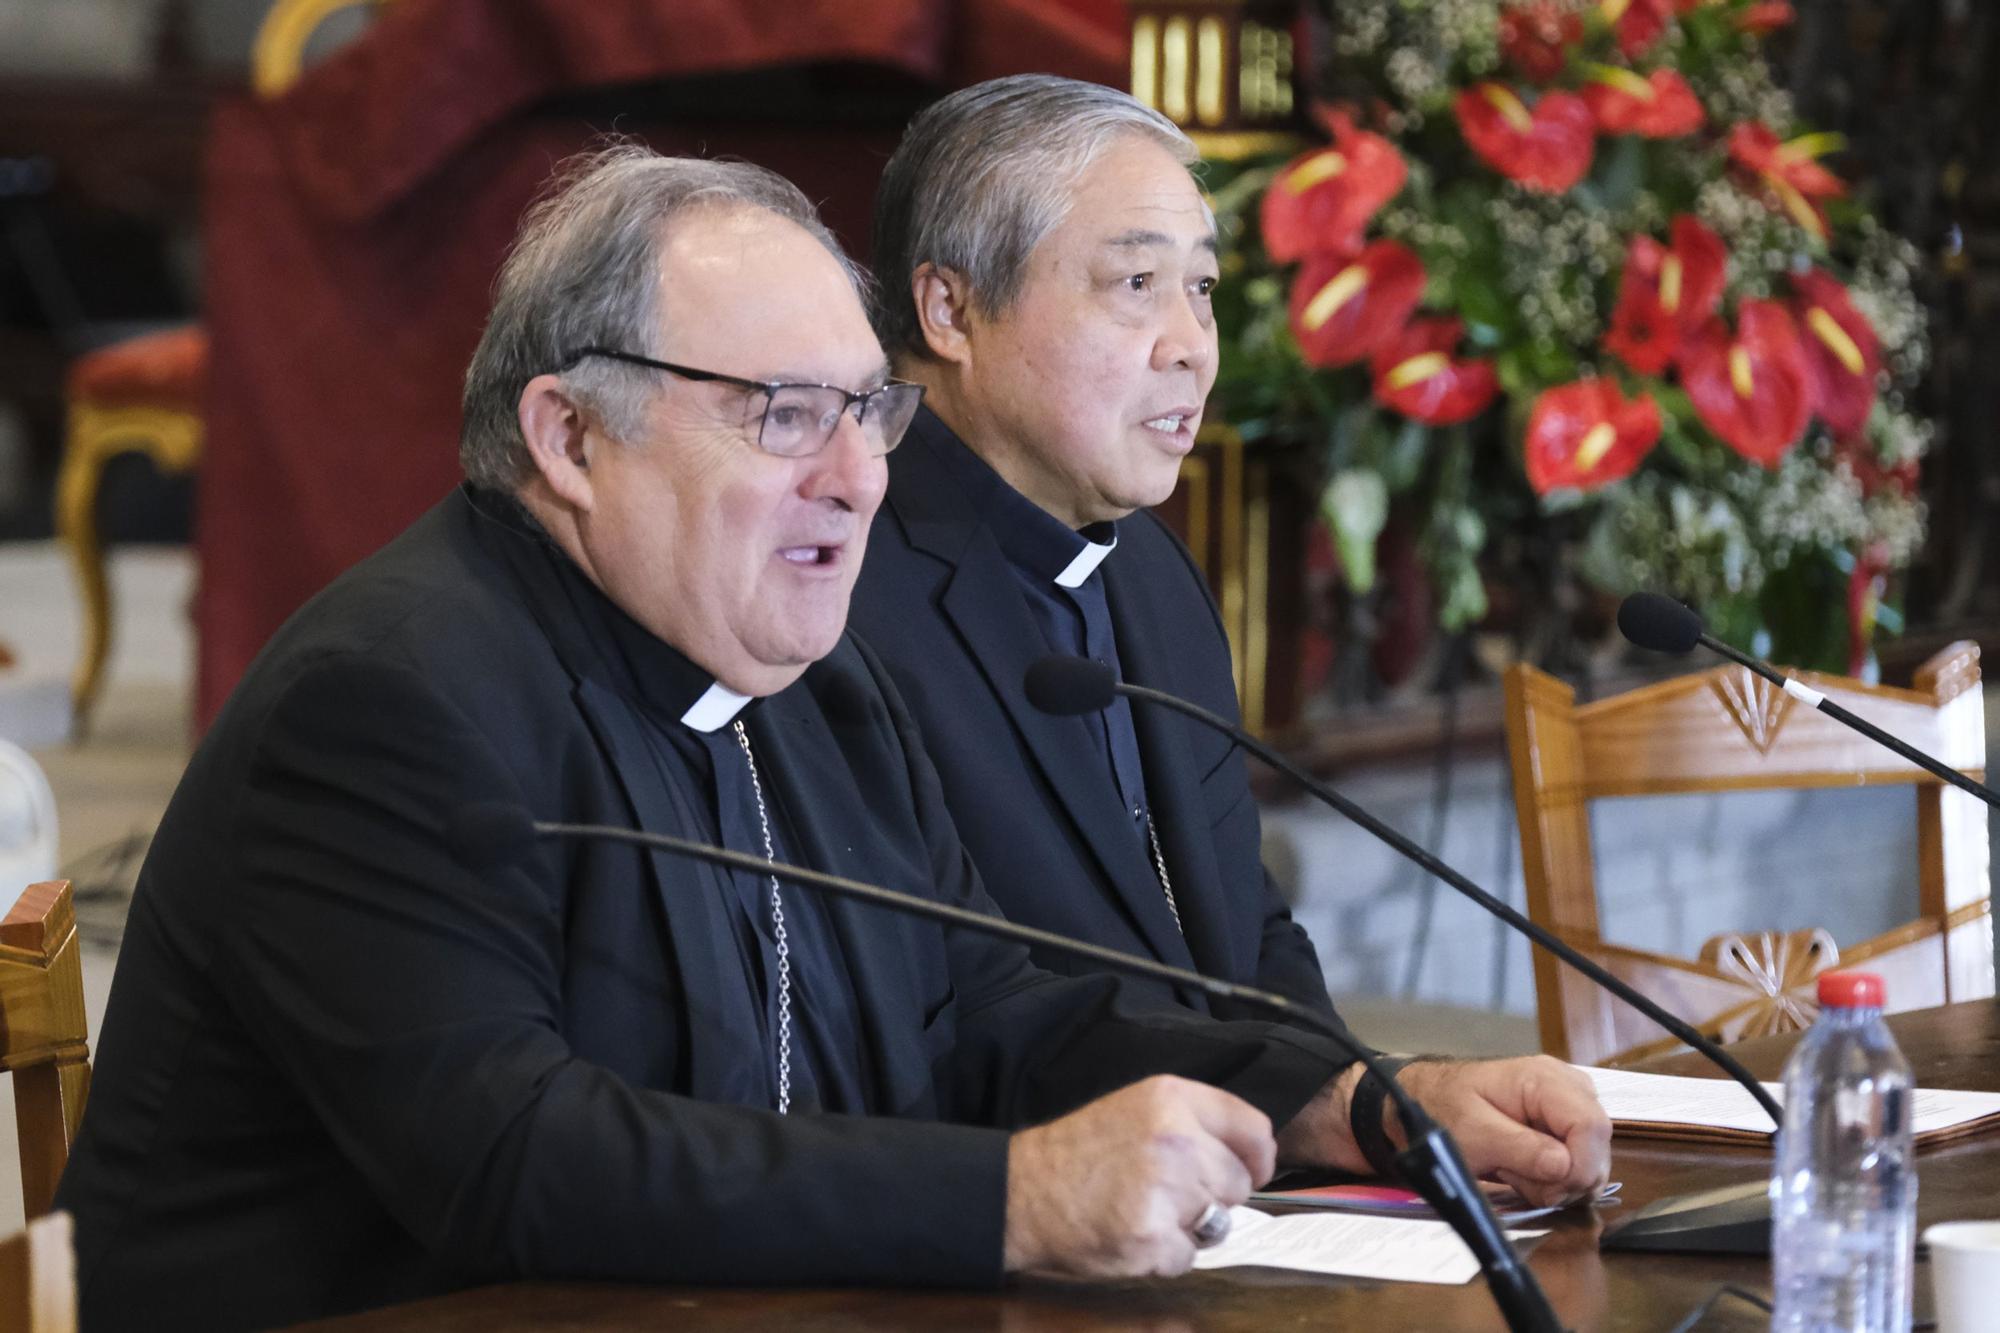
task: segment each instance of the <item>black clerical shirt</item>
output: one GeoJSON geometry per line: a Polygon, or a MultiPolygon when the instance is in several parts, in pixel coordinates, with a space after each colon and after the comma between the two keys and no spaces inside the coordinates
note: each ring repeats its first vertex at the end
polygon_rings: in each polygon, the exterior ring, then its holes
{"type": "MultiPolygon", "coordinates": [[[[733,693],[682,654],[647,631],[600,594],[571,560],[543,535],[549,560],[571,601],[601,637],[604,653],[624,666],[651,725],[645,729],[646,744],[688,836],[761,857],[766,854],[758,797],[760,784],[774,860],[791,861],[796,841],[779,787],[763,769],[755,785],[735,725],[742,721],[754,757],[758,751],[757,700],[733,693]]],[[[871,1074],[848,969],[820,894],[779,880],[790,974],[789,1111],[866,1113],[871,1074]]],[[[758,1019],[768,1106],[779,1105],[780,1000],[776,924],[771,905],[771,878],[689,860],[684,891],[721,893],[729,903],[741,978],[758,1019]]],[[[532,518],[511,499],[482,498],[540,537],[532,518]]]]}
{"type": "MultiPolygon", "coordinates": [[[[1106,521],[1075,531],[1020,493],[951,431],[939,431],[933,445],[959,479],[974,507],[982,511],[1025,595],[1029,609],[1043,633],[1050,652],[1091,658],[1123,677],[1100,565],[1117,545],[1117,524],[1106,521]]],[[[1128,699],[1121,695],[1094,717],[1091,737],[1139,837],[1144,838],[1147,804],[1137,738],[1128,699]]]]}

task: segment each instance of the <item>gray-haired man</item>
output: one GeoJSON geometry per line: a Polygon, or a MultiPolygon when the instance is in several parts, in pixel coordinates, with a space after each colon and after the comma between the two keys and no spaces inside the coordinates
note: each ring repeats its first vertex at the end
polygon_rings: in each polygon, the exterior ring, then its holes
{"type": "MultiPolygon", "coordinates": [[[[1094,718],[1041,716],[1024,697],[1025,669],[1046,653],[1085,655],[1115,666],[1125,678],[1193,699],[1228,717],[1236,711],[1229,647],[1207,588],[1184,548],[1146,508],[1168,498],[1191,446],[1218,363],[1210,294],[1219,277],[1214,221],[1189,170],[1195,147],[1171,122],[1119,91],[1051,76],[1020,75],[946,96],[915,119],[886,170],[876,207],[877,327],[898,374],[927,387],[926,405],[891,464],[886,510],[874,525],[852,620],[910,702],[961,836],[991,893],[1011,918],[1272,989],[1331,1013],[1316,955],[1262,871],[1257,814],[1242,759],[1227,740],[1174,716],[1116,705],[1094,718]]],[[[1609,1128],[1585,1080],[1557,1061],[1412,1065],[1403,1078],[1458,1138],[1473,1165],[1542,1200],[1574,1197],[1602,1183],[1609,1128]]],[[[1388,1148],[1368,1096],[1356,1128],[1379,1167],[1388,1148]]],[[[1361,1151],[1346,1141],[1340,1165],[1365,1169],[1361,1151]]],[[[1200,995],[1158,995],[1204,1009],[1200,995]]]]}
{"type": "Polygon", "coordinates": [[[492,318],[466,381],[463,488],[298,613],[253,666],[191,762],[140,877],[99,1050],[95,1086],[59,1201],[76,1216],[85,1321],[93,1328],[265,1327],[504,1278],[564,1276],[681,1282],[985,1283],[1013,1271],[1124,1275],[1186,1269],[1199,1222],[1270,1174],[1278,1150],[1311,1163],[1344,1151],[1329,1080],[1345,1062],[1295,1034],[1177,1014],[1138,1016],[1113,984],[1037,973],[1019,949],[778,883],[604,844],[546,844],[514,863],[476,871],[447,832],[457,811],[503,801],[539,816],[674,832],[988,911],[896,691],[842,626],[867,527],[918,390],[892,382],[849,268],[796,189],[755,167],[666,159],[629,149],[589,162],[533,216],[501,276],[492,318]]]}

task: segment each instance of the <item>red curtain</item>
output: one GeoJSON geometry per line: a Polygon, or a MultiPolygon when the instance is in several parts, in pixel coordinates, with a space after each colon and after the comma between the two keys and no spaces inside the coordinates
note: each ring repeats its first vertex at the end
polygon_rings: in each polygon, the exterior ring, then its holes
{"type": "Polygon", "coordinates": [[[519,216],[558,160],[613,128],[667,152],[741,156],[798,182],[850,248],[861,251],[879,169],[899,137],[901,116],[934,93],[1002,74],[1039,69],[1119,85],[1125,73],[1124,7],[1112,0],[397,0],[365,34],[278,99],[228,101],[213,119],[206,178],[206,316],[212,351],[197,529],[198,724],[205,726],[263,643],[288,615],[342,570],[392,537],[455,484],[460,380],[484,318],[490,284],[519,216]],[[802,107],[791,120],[727,111],[756,104],[768,84],[767,105],[802,107]],[[839,114],[818,114],[813,89],[826,89],[839,114]],[[692,85],[716,96],[673,96],[692,85]]]}

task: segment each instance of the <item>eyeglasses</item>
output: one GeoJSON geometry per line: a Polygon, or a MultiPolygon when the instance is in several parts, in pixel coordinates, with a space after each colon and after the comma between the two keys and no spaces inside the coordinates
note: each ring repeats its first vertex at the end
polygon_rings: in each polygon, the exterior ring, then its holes
{"type": "Polygon", "coordinates": [[[765,452],[785,458],[809,457],[824,450],[844,413],[852,410],[872,455],[881,456],[894,449],[906,432],[924,395],[923,385],[895,381],[859,394],[833,385],[758,381],[651,359],[636,354],[603,347],[587,347],[568,354],[560,370],[567,370],[586,357],[600,357],[667,372],[685,380],[728,384],[746,391],[758,416],[756,443],[765,452]]]}

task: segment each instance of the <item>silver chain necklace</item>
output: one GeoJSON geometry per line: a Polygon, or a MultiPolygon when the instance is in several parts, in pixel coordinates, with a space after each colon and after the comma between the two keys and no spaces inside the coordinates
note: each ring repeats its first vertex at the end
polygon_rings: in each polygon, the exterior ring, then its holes
{"type": "MultiPolygon", "coordinates": [[[[778,879],[775,873],[769,877],[771,918],[773,926],[778,979],[778,1076],[777,1109],[780,1115],[788,1114],[790,1101],[791,976],[787,935],[778,879]]],[[[756,763],[743,722],[739,719],[733,723],[733,731],[746,760],[758,813],[766,860],[775,863],[776,859],[768,814],[756,763]]]]}
{"type": "Polygon", "coordinates": [[[1155,866],[1165,897],[1167,905],[1172,916],[1178,932],[1185,936],[1178,910],[1177,904],[1152,815],[1149,809],[1145,815],[1146,826],[1155,866]]]}

